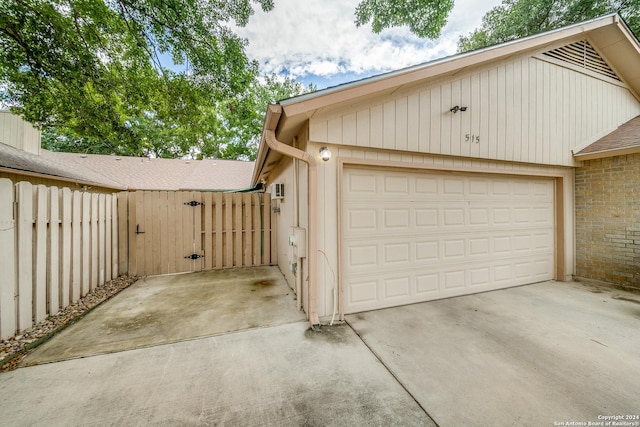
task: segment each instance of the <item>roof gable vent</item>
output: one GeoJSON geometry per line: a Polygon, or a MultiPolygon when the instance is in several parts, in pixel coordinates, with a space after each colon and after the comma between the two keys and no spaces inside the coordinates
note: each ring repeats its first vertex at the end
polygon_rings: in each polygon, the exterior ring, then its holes
{"type": "Polygon", "coordinates": [[[588,41],[583,40],[559,48],[544,52],[544,55],[573,65],[619,81],[622,81],[607,63],[591,45],[588,41]]]}

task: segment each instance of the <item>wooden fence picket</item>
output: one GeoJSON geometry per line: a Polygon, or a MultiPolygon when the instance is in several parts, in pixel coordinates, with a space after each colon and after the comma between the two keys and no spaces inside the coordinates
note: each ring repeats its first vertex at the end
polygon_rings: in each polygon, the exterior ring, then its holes
{"type": "Polygon", "coordinates": [[[33,323],[33,249],[32,245],[33,239],[33,225],[34,221],[33,214],[33,185],[28,182],[20,182],[17,187],[18,219],[17,235],[18,269],[17,291],[18,303],[18,330],[27,330],[33,323]]]}
{"type": "Polygon", "coordinates": [[[17,261],[15,248],[16,242],[16,223],[14,213],[15,191],[13,182],[8,179],[2,178],[0,181],[0,273],[0,316],[0,338],[8,337],[13,335],[17,329],[16,281],[17,283],[16,266],[17,261]]]}
{"type": "Polygon", "coordinates": [[[38,322],[46,318],[47,312],[47,279],[46,275],[47,269],[47,234],[49,214],[48,209],[48,190],[46,186],[38,184],[35,188],[36,202],[35,237],[34,241],[35,251],[35,259],[33,260],[34,280],[32,286],[34,322],[38,322]]]}
{"type": "Polygon", "coordinates": [[[60,194],[57,187],[51,187],[49,190],[49,241],[47,267],[48,267],[47,276],[47,301],[48,299],[47,310],[50,315],[58,314],[60,307],[60,215],[59,200],[60,202],[60,194]]]}
{"type": "Polygon", "coordinates": [[[21,182],[15,184],[9,179],[0,179],[0,273],[0,340],[31,328],[33,324],[57,313],[97,286],[102,285],[118,271],[117,214],[117,200],[115,195],[102,194],[98,195],[80,191],[21,182]]]}
{"type": "Polygon", "coordinates": [[[71,257],[72,253],[72,191],[68,188],[63,188],[61,192],[61,248],[60,246],[61,257],[60,292],[61,308],[68,306],[73,300],[71,299],[72,271],[71,257]]]}
{"type": "Polygon", "coordinates": [[[82,296],[86,295],[93,287],[91,285],[91,273],[92,247],[95,241],[92,237],[91,232],[91,224],[92,220],[91,215],[91,194],[84,192],[81,198],[81,243],[80,247],[81,255],[81,284],[80,288],[82,296]]]}
{"type": "Polygon", "coordinates": [[[262,194],[214,193],[187,191],[126,192],[110,195],[40,185],[35,186],[28,182],[14,183],[7,179],[0,179],[0,338],[5,339],[17,332],[28,330],[35,322],[56,313],[120,273],[147,275],[274,264],[277,260],[275,241],[275,216],[271,214],[270,198],[262,194]]]}
{"type": "Polygon", "coordinates": [[[119,195],[118,219],[120,223],[119,237],[128,239],[127,245],[120,240],[119,248],[128,252],[128,272],[139,276],[176,273],[247,266],[270,265],[276,257],[271,254],[275,247],[272,228],[273,221],[270,212],[270,198],[254,193],[215,193],[188,191],[138,191],[119,195]]]}

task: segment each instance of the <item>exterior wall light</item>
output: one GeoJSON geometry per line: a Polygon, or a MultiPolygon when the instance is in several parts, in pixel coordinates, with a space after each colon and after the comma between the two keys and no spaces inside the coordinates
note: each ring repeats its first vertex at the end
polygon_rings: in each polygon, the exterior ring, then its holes
{"type": "Polygon", "coordinates": [[[330,160],[332,154],[329,148],[327,147],[321,147],[319,151],[321,159],[326,162],[326,161],[330,160]]]}

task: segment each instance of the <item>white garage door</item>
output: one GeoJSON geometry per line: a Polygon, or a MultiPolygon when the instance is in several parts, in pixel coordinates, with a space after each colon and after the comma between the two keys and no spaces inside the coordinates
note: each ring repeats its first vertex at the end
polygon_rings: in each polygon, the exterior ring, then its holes
{"type": "Polygon", "coordinates": [[[550,179],[473,174],[458,174],[443,172],[410,172],[352,167],[345,169],[343,184],[343,258],[344,312],[349,313],[455,296],[549,280],[554,277],[554,182],[550,179]]]}

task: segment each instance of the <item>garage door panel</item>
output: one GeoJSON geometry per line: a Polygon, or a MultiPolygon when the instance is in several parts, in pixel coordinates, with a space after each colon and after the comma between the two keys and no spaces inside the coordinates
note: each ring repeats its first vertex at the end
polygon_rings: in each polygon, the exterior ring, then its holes
{"type": "Polygon", "coordinates": [[[496,206],[482,206],[477,202],[418,202],[411,200],[400,202],[387,202],[378,200],[375,207],[363,208],[362,204],[370,203],[369,199],[356,204],[350,203],[344,205],[347,213],[346,226],[350,236],[354,236],[358,234],[367,235],[371,233],[404,232],[413,233],[417,230],[430,230],[451,232],[460,231],[494,231],[502,229],[511,230],[518,228],[525,230],[538,229],[548,230],[553,227],[554,219],[553,204],[546,203],[534,208],[528,207],[508,207],[503,203],[496,206]],[[405,203],[408,207],[398,207],[398,203],[405,203]]]}
{"type": "Polygon", "coordinates": [[[431,295],[437,294],[440,288],[439,283],[439,273],[432,273],[430,274],[418,274],[415,276],[416,286],[416,290],[415,294],[418,296],[418,300],[429,300],[431,297],[431,295]]]}
{"type": "Polygon", "coordinates": [[[350,175],[349,179],[347,180],[348,188],[349,193],[355,196],[362,196],[369,197],[373,194],[377,194],[377,180],[375,174],[369,173],[356,172],[350,175]]]}
{"type": "Polygon", "coordinates": [[[378,301],[378,294],[377,290],[378,286],[377,280],[367,280],[362,282],[355,281],[350,285],[347,294],[347,300],[351,306],[357,307],[358,306],[370,306],[375,305],[378,301]]]}
{"type": "Polygon", "coordinates": [[[410,263],[412,260],[410,248],[410,244],[405,242],[401,243],[382,244],[383,248],[383,262],[385,265],[396,264],[410,263]]]}
{"type": "Polygon", "coordinates": [[[434,177],[417,177],[415,181],[415,193],[419,195],[438,195],[438,179],[434,177]]]}
{"type": "Polygon", "coordinates": [[[437,260],[439,257],[439,249],[440,245],[438,240],[420,240],[415,242],[415,262],[423,261],[427,262],[437,260]]]}
{"type": "Polygon", "coordinates": [[[345,287],[345,301],[351,312],[361,311],[426,301],[498,289],[531,283],[532,276],[534,281],[548,280],[547,276],[553,267],[544,257],[536,260],[504,260],[493,265],[475,268],[465,265],[451,266],[445,270],[413,269],[388,272],[374,279],[355,276],[344,279],[354,285],[345,287]]]}
{"type": "Polygon", "coordinates": [[[355,232],[359,231],[363,233],[368,233],[377,231],[379,227],[377,219],[378,214],[377,209],[356,209],[348,210],[348,228],[351,232],[355,232]]]}
{"type": "Polygon", "coordinates": [[[438,217],[439,219],[439,210],[435,208],[414,208],[415,228],[418,229],[431,229],[438,228],[439,224],[438,217]]]}
{"type": "Polygon", "coordinates": [[[399,176],[385,176],[383,181],[384,185],[383,189],[385,194],[404,195],[409,195],[409,180],[407,177],[399,176]]]}
{"type": "Polygon", "coordinates": [[[408,297],[410,294],[410,284],[411,278],[407,276],[403,277],[387,279],[383,281],[383,287],[385,296],[387,300],[391,300],[391,299],[408,297]]]}
{"type": "Polygon", "coordinates": [[[428,236],[412,234],[398,234],[391,238],[381,234],[377,234],[356,240],[348,239],[343,240],[348,248],[347,267],[355,267],[364,266],[368,268],[375,265],[385,268],[397,263],[410,263],[415,264],[435,262],[444,263],[458,262],[462,259],[472,261],[489,260],[494,257],[508,258],[512,256],[533,256],[541,254],[552,256],[554,241],[552,232],[545,231],[535,232],[515,231],[511,233],[497,233],[493,236],[459,235],[452,236],[448,233],[432,233],[428,236]],[[383,254],[379,259],[378,254],[383,254]]]}
{"type": "Polygon", "coordinates": [[[410,211],[408,208],[400,209],[391,208],[383,209],[383,215],[382,230],[391,230],[395,231],[400,230],[410,230],[410,211]]]}
{"type": "Polygon", "coordinates": [[[354,280],[359,282],[366,279],[371,279],[373,275],[381,278],[394,277],[398,275],[407,275],[414,276],[423,273],[436,273],[444,271],[467,271],[480,268],[489,268],[492,273],[492,278],[499,280],[505,278],[505,272],[509,271],[508,278],[513,279],[519,277],[514,274],[516,265],[529,265],[532,273],[536,275],[553,273],[553,261],[550,253],[540,253],[531,255],[495,257],[489,256],[474,260],[463,256],[445,263],[441,260],[424,262],[395,262],[371,264],[362,264],[345,272],[344,280],[354,280]]]}
{"type": "Polygon", "coordinates": [[[505,177],[388,171],[372,171],[346,168],[344,176],[343,191],[343,248],[344,258],[342,274],[345,312],[349,313],[531,283],[553,278],[554,260],[554,228],[553,181],[505,177]]]}
{"type": "Polygon", "coordinates": [[[349,248],[348,259],[348,264],[353,270],[357,270],[359,268],[370,268],[378,265],[378,245],[374,244],[367,245],[355,245],[349,248]]]}

